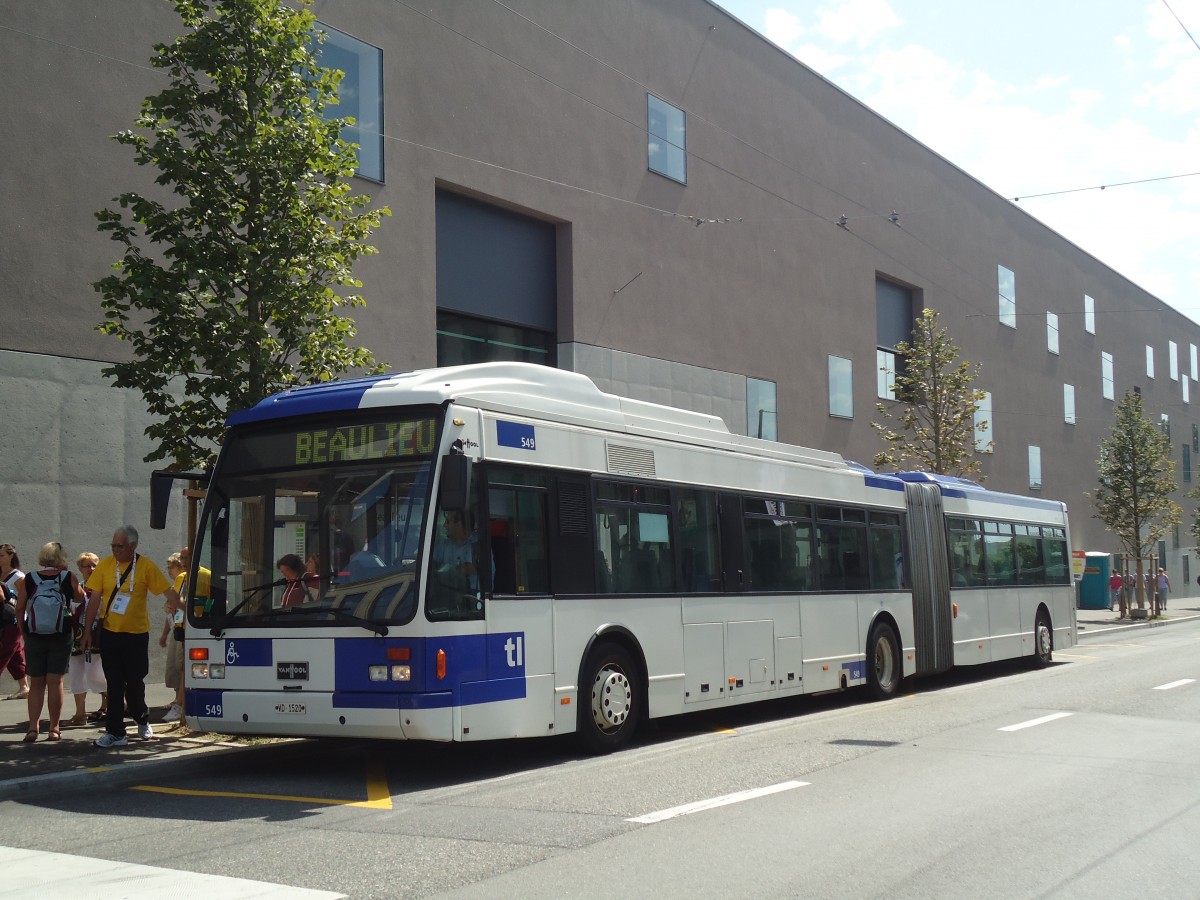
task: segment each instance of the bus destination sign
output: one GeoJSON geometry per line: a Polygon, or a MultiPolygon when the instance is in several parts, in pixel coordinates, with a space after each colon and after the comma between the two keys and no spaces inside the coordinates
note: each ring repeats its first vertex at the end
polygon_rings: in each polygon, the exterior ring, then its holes
{"type": "Polygon", "coordinates": [[[257,433],[234,435],[226,441],[222,466],[226,473],[252,472],[295,466],[320,466],[424,458],[434,454],[437,435],[437,420],[431,416],[416,419],[383,421],[308,428],[289,428],[257,433]]]}
{"type": "Polygon", "coordinates": [[[295,432],[295,465],[353,462],[375,459],[393,459],[431,455],[434,449],[435,425],[432,418],[408,422],[384,422],[295,432]]]}

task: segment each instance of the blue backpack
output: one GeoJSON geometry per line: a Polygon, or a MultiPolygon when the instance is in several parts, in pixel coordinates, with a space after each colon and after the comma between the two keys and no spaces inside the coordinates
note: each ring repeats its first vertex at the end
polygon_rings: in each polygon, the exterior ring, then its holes
{"type": "Polygon", "coordinates": [[[46,577],[34,572],[26,576],[33,581],[34,591],[29,600],[27,615],[28,629],[33,634],[53,634],[66,632],[69,626],[68,601],[63,585],[64,576],[69,579],[71,573],[63,571],[52,577],[46,577]]]}

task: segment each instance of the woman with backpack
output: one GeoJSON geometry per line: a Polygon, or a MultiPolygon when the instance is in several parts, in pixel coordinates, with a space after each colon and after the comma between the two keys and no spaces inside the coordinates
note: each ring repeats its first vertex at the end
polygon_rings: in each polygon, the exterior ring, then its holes
{"type": "Polygon", "coordinates": [[[7,699],[26,699],[29,694],[29,679],[26,669],[24,650],[21,633],[15,614],[16,583],[24,577],[16,550],[10,543],[0,544],[0,590],[5,594],[3,607],[0,611],[0,670],[7,669],[18,685],[18,692],[7,699]],[[6,615],[10,611],[14,612],[12,616],[6,615]]]}
{"type": "Polygon", "coordinates": [[[73,632],[70,610],[73,602],[83,602],[84,595],[78,580],[69,570],[67,556],[60,542],[50,542],[42,547],[38,557],[39,571],[27,573],[17,586],[17,618],[24,637],[27,667],[31,682],[28,700],[29,724],[24,742],[35,742],[39,736],[41,713],[48,694],[49,718],[48,741],[61,740],[60,721],[64,699],[63,679],[68,667],[71,653],[73,632]]]}

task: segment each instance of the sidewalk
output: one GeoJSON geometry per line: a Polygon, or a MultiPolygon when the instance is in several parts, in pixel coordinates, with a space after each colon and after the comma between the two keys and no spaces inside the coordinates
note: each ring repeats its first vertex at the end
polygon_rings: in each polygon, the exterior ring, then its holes
{"type": "MultiPolygon", "coordinates": [[[[68,793],[97,786],[133,783],[161,775],[165,770],[182,770],[182,763],[219,763],[215,758],[246,748],[242,745],[224,742],[217,736],[193,733],[179,723],[163,724],[162,719],[174,698],[174,692],[160,683],[147,685],[147,701],[150,706],[154,738],[148,741],[139,740],[133,720],[125,720],[129,742],[126,747],[105,750],[94,747],[92,742],[103,733],[103,723],[61,727],[62,740],[54,742],[47,741],[48,719],[44,708],[39,739],[34,743],[22,743],[28,728],[27,700],[0,700],[0,800],[48,793],[68,793]]],[[[5,673],[0,682],[0,697],[7,698],[17,691],[16,683],[5,673]]],[[[74,698],[67,694],[64,720],[74,714],[74,698]]],[[[98,710],[99,696],[88,694],[88,712],[98,710]]]]}
{"type": "MultiPolygon", "coordinates": [[[[1132,620],[1127,617],[1123,620],[1119,618],[1119,610],[1110,611],[1106,609],[1096,610],[1078,609],[1076,613],[1079,632],[1081,636],[1093,634],[1099,631],[1120,628],[1148,627],[1166,624],[1176,621],[1200,617],[1200,597],[1182,597],[1169,599],[1169,607],[1159,618],[1132,620]]],[[[1147,616],[1151,611],[1147,607],[1147,616]]]]}

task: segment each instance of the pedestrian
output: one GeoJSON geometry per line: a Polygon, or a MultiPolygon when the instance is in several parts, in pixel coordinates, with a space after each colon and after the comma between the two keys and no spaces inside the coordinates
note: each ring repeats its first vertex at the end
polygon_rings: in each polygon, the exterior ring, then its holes
{"type": "Polygon", "coordinates": [[[61,716],[64,698],[63,679],[69,664],[73,632],[70,615],[71,601],[82,602],[84,594],[74,574],[70,572],[66,554],[60,542],[49,542],[42,547],[38,557],[39,569],[26,575],[17,585],[17,617],[25,639],[27,669],[31,682],[28,700],[29,723],[24,742],[35,742],[39,736],[41,715],[44,704],[48,706],[49,723],[47,739],[51,741],[61,740],[61,716]]]}
{"type": "Polygon", "coordinates": [[[180,599],[170,582],[153,561],[137,553],[138,531],[132,525],[123,525],[114,532],[111,545],[112,554],[101,561],[87,582],[87,588],[93,592],[88,603],[82,643],[85,653],[93,641],[92,625],[99,619],[103,667],[109,700],[105,734],[94,742],[98,748],[127,746],[123,704],[136,723],[138,736],[144,740],[153,738],[145,696],[145,680],[149,667],[148,653],[150,622],[147,599],[150,593],[166,596],[173,610],[181,607],[180,599]]]}
{"type": "Polygon", "coordinates": [[[1109,610],[1112,611],[1114,607],[1119,605],[1122,619],[1125,614],[1125,606],[1123,596],[1123,579],[1119,572],[1114,569],[1109,579],[1110,597],[1110,601],[1109,610]]]}
{"type": "MultiPolygon", "coordinates": [[[[182,716],[184,701],[184,664],[183,641],[184,624],[182,607],[172,613],[169,600],[163,607],[167,615],[159,641],[159,647],[167,649],[164,670],[164,682],[166,687],[175,691],[175,699],[163,718],[166,723],[178,722],[182,716]]],[[[181,553],[174,553],[166,561],[167,574],[172,580],[173,588],[178,595],[184,596],[186,575],[181,553]]]]}
{"type": "Polygon", "coordinates": [[[0,590],[12,604],[12,612],[11,621],[5,620],[0,632],[0,669],[6,669],[18,684],[18,692],[5,699],[25,699],[29,696],[30,682],[27,670],[22,631],[15,616],[16,584],[24,578],[24,573],[19,568],[20,562],[15,548],[10,544],[0,544],[0,590]]]}
{"type": "MultiPolygon", "coordinates": [[[[85,654],[82,648],[82,635],[87,602],[85,590],[85,599],[77,605],[72,614],[74,637],[69,670],[70,688],[75,704],[75,715],[64,723],[71,726],[85,725],[88,721],[100,721],[106,712],[106,687],[101,660],[98,648],[92,647],[85,654]],[[85,708],[88,691],[101,695],[101,705],[94,718],[89,718],[85,708]]],[[[81,584],[86,582],[99,563],[99,558],[95,553],[86,552],[79,555],[76,564],[80,574],[81,584]]]]}
{"type": "Polygon", "coordinates": [[[1127,608],[1128,610],[1132,610],[1136,597],[1136,581],[1135,577],[1132,573],[1127,572],[1124,577],[1124,592],[1127,608]]]}
{"type": "Polygon", "coordinates": [[[1160,612],[1166,609],[1170,586],[1169,576],[1161,566],[1158,570],[1156,578],[1156,601],[1160,612]]]}

